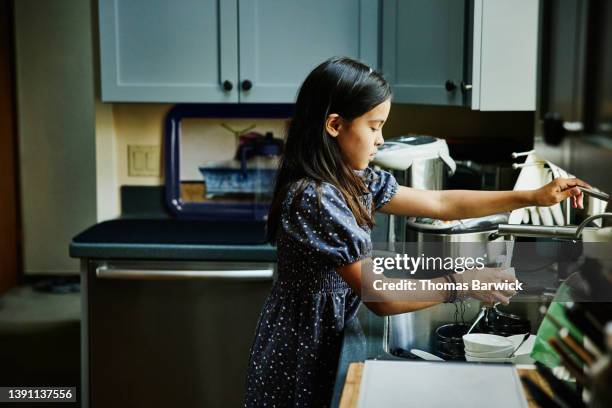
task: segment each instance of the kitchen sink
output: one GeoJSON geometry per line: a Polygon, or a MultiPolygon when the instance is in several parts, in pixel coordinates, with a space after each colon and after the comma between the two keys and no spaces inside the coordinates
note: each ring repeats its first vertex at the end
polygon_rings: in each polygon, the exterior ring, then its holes
{"type": "MultiPolygon", "coordinates": [[[[425,309],[414,312],[400,314],[386,317],[385,328],[384,345],[385,351],[395,355],[400,355],[405,354],[410,350],[414,348],[434,353],[434,332],[436,328],[447,323],[462,322],[461,317],[461,307],[459,302],[455,304],[441,304],[425,309]]],[[[475,319],[480,309],[480,301],[464,301],[465,309],[463,315],[464,321],[469,324],[475,319]]]]}
{"type": "MultiPolygon", "coordinates": [[[[409,351],[414,348],[426,351],[435,354],[435,330],[440,326],[450,323],[462,323],[460,302],[455,304],[441,304],[425,309],[413,312],[385,317],[385,326],[383,340],[383,347],[386,352],[393,355],[403,357],[411,357],[409,351]]],[[[532,333],[536,332],[542,319],[539,312],[540,302],[534,301],[522,301],[513,303],[503,308],[504,312],[517,314],[530,320],[532,333]]],[[[464,301],[463,321],[470,326],[480,312],[481,302],[474,300],[464,301]]]]}

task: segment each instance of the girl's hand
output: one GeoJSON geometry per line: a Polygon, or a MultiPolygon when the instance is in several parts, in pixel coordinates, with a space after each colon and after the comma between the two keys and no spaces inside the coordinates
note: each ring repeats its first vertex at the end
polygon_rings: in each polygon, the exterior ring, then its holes
{"type": "Polygon", "coordinates": [[[511,289],[511,285],[507,285],[507,290],[479,290],[473,289],[473,282],[476,280],[483,284],[506,283],[518,282],[513,274],[508,273],[508,268],[499,267],[501,268],[492,268],[474,269],[468,270],[461,274],[455,274],[455,279],[459,282],[466,283],[469,289],[460,291],[461,297],[468,297],[493,304],[499,302],[505,305],[509,304],[510,298],[516,294],[516,290],[511,289]]]}
{"type": "Polygon", "coordinates": [[[558,203],[571,196],[572,206],[575,208],[583,208],[583,196],[584,196],[577,186],[581,186],[587,188],[591,188],[591,186],[585,182],[577,178],[557,178],[549,183],[534,191],[533,200],[533,205],[538,206],[550,206],[558,203]]]}

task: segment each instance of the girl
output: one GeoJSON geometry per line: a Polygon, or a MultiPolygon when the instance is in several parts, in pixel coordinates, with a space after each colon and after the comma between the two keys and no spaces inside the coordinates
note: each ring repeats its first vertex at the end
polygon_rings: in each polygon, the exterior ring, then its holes
{"type": "MultiPolygon", "coordinates": [[[[391,88],[380,74],[363,64],[348,58],[332,58],[315,68],[303,82],[297,98],[294,117],[289,127],[284,154],[280,165],[268,221],[268,237],[277,244],[278,277],[262,310],[251,351],[247,380],[246,406],[323,407],[330,404],[344,327],[354,316],[360,303],[362,265],[370,261],[372,247],[370,236],[375,210],[400,215],[423,216],[444,220],[483,216],[527,206],[549,206],[571,196],[574,206],[581,206],[582,196],[576,185],[589,186],[578,179],[558,179],[535,191],[426,191],[400,186],[389,172],[371,170],[368,165],[383,141],[382,128],[387,119],[391,104],[391,88]]],[[[366,306],[379,316],[414,311],[456,298],[456,294],[440,291],[426,301],[396,302],[367,302],[366,306]]],[[[459,293],[482,300],[507,302],[513,291],[474,292],[459,293]]],[[[497,282],[514,278],[498,270],[488,270],[487,280],[497,282]]],[[[457,274],[456,280],[469,279],[470,273],[457,274]]]]}

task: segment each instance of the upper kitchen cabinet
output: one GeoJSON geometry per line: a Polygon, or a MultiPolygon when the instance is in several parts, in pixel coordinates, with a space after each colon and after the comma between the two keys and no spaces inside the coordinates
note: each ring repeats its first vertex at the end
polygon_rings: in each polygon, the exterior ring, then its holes
{"type": "Polygon", "coordinates": [[[307,75],[316,65],[333,56],[348,56],[356,58],[376,68],[377,66],[379,5],[377,0],[239,0],[239,23],[241,102],[294,102],[300,85],[307,75]]]}
{"type": "Polygon", "coordinates": [[[467,106],[475,110],[500,111],[522,111],[535,110],[536,92],[539,0],[384,0],[383,4],[382,57],[382,70],[394,88],[394,102],[421,104],[467,106]]]}
{"type": "Polygon", "coordinates": [[[379,9],[378,0],[205,0],[99,0],[102,97],[103,101],[131,102],[213,102],[293,103],[301,82],[317,64],[330,57],[338,55],[352,56],[377,68],[379,9]]]}
{"type": "Polygon", "coordinates": [[[99,0],[99,14],[102,100],[128,102],[237,102],[238,63],[237,12],[237,1],[215,0],[99,0]]]}

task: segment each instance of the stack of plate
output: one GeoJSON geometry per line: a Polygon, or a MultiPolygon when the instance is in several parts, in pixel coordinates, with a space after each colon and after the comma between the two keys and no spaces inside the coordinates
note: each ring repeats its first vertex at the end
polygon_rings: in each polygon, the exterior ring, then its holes
{"type": "Polygon", "coordinates": [[[463,336],[463,340],[465,348],[465,357],[467,361],[476,362],[490,362],[503,363],[508,362],[518,364],[530,364],[534,361],[529,357],[535,343],[536,335],[531,335],[521,344],[525,335],[517,335],[506,337],[490,334],[472,333],[463,336]]]}

